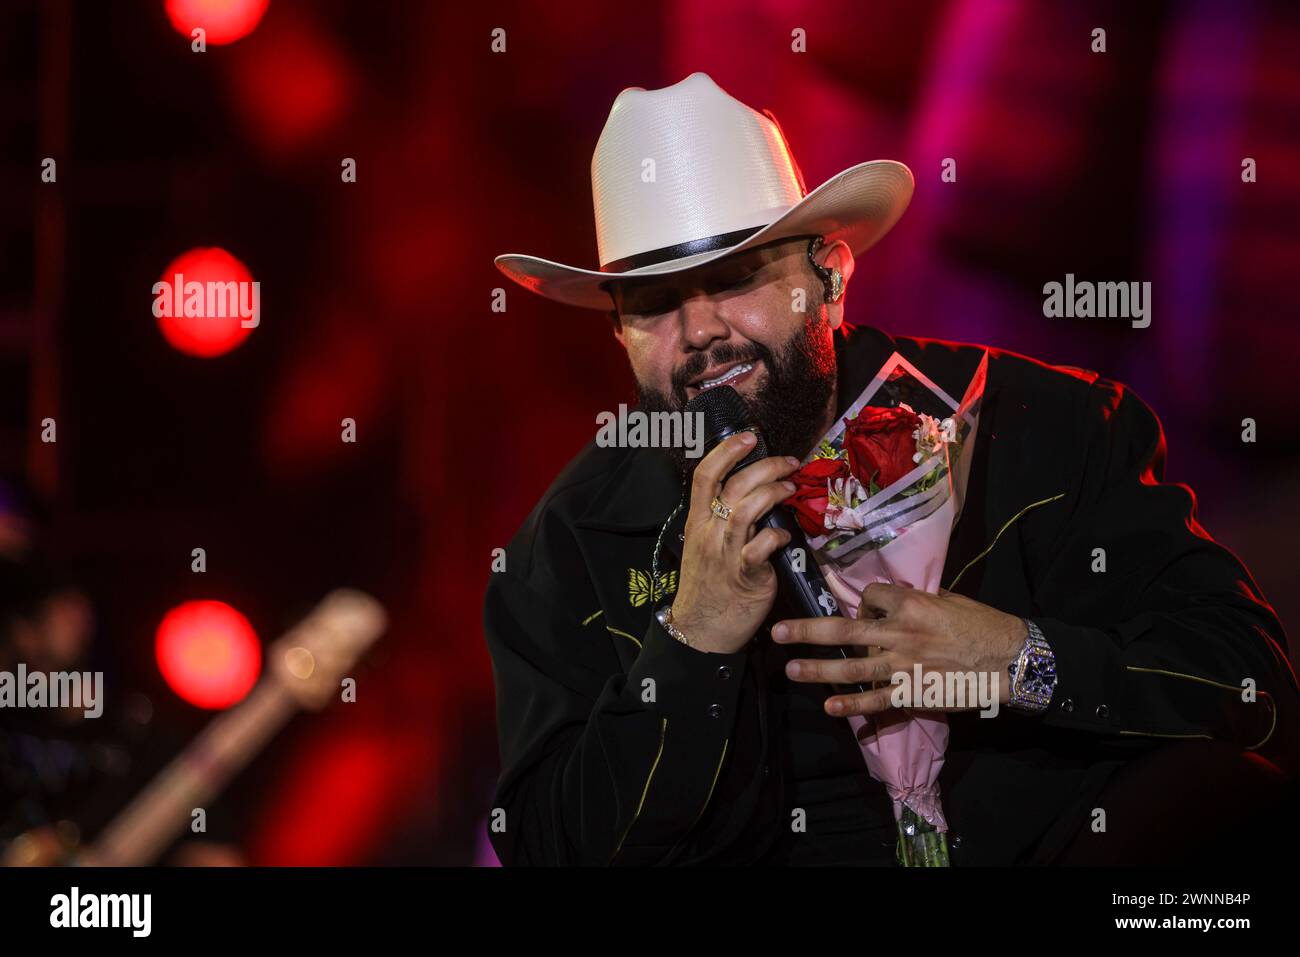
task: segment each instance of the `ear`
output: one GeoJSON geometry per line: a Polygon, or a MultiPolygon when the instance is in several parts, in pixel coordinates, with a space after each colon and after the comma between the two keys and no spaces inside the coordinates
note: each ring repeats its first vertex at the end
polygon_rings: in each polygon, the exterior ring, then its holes
{"type": "Polygon", "coordinates": [[[828,269],[838,269],[842,276],[844,290],[838,300],[827,304],[829,323],[833,330],[838,329],[843,324],[848,285],[854,270],[854,257],[849,247],[842,241],[838,240],[818,250],[816,257],[819,263],[828,269]]]}
{"type": "Polygon", "coordinates": [[[625,337],[618,305],[618,294],[613,283],[606,286],[606,291],[611,300],[611,308],[607,313],[616,340],[626,349],[625,337]]]}

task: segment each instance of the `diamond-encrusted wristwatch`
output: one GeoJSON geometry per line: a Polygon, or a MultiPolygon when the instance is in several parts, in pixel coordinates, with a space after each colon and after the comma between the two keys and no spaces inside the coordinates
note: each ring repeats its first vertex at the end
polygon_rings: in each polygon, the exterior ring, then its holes
{"type": "Polygon", "coordinates": [[[1028,618],[1024,619],[1028,633],[1017,657],[1007,668],[1011,680],[1009,707],[1025,713],[1038,714],[1047,710],[1057,683],[1057,678],[1054,653],[1037,624],[1028,618]]]}

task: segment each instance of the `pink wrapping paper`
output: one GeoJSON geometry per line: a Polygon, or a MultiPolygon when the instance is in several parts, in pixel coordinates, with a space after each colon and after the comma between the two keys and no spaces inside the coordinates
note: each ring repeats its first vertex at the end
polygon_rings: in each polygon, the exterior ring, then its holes
{"type": "MultiPolygon", "coordinates": [[[[943,833],[948,828],[940,800],[938,780],[950,736],[945,714],[892,710],[869,718],[857,715],[848,718],[871,776],[884,784],[892,800],[896,819],[900,818],[905,804],[943,833]]],[[[827,582],[846,616],[856,618],[863,589],[873,582],[887,582],[937,592],[952,521],[952,498],[948,503],[883,548],[865,553],[841,573],[829,567],[823,569],[827,582]],[[943,547],[935,549],[941,532],[943,547]]]]}

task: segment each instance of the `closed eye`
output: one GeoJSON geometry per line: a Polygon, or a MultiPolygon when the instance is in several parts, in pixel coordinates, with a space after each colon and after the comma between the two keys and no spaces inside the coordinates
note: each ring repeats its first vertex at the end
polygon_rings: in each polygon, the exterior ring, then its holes
{"type": "Polygon", "coordinates": [[[757,284],[761,274],[761,270],[747,272],[741,275],[736,275],[720,278],[712,287],[713,294],[723,294],[747,289],[757,284]]]}

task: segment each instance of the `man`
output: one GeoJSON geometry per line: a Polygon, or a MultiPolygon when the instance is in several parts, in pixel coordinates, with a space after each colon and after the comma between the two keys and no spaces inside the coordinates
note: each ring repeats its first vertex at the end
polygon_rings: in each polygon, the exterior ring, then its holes
{"type": "Polygon", "coordinates": [[[888,709],[888,689],[840,696],[828,685],[886,679],[895,672],[985,672],[1000,676],[1000,714],[984,720],[973,710],[949,714],[951,738],[940,782],[954,864],[1122,860],[1164,862],[1189,841],[1151,789],[1194,777],[1232,783],[1201,803],[1196,835],[1205,839],[1250,792],[1266,811],[1294,751],[1298,706],[1282,628],[1242,565],[1197,526],[1189,490],[1160,483],[1165,446],[1156,416],[1127,388],[1089,373],[992,350],[967,499],[951,541],[939,595],[879,583],[865,589],[861,618],[798,619],[780,602],[770,557],[789,537],[754,523],[793,492],[790,474],[896,350],[951,394],[961,395],[984,349],[845,327],[844,296],[857,257],[892,227],[909,202],[913,178],[901,163],[861,163],[807,194],[778,126],[697,74],[661,91],[625,90],[615,102],[591,164],[601,269],[579,269],[528,256],[500,256],[498,267],[529,289],[575,306],[612,310],[615,336],[629,354],[643,410],[679,410],[701,390],[729,384],[747,400],[772,455],[730,475],[754,444],[749,432],[727,439],[697,463],[652,449],[585,447],[530,514],[487,592],[485,626],[496,678],[502,767],[493,842],[505,864],[893,863],[897,832],[888,794],[868,773],[846,717],[888,709]],[[1013,667],[1037,671],[1043,694],[1019,700],[1008,677],[1013,667]],[[879,647],[875,657],[828,658],[831,646],[879,647]],[[1095,571],[1096,549],[1105,549],[1105,573],[1095,571]]]}

